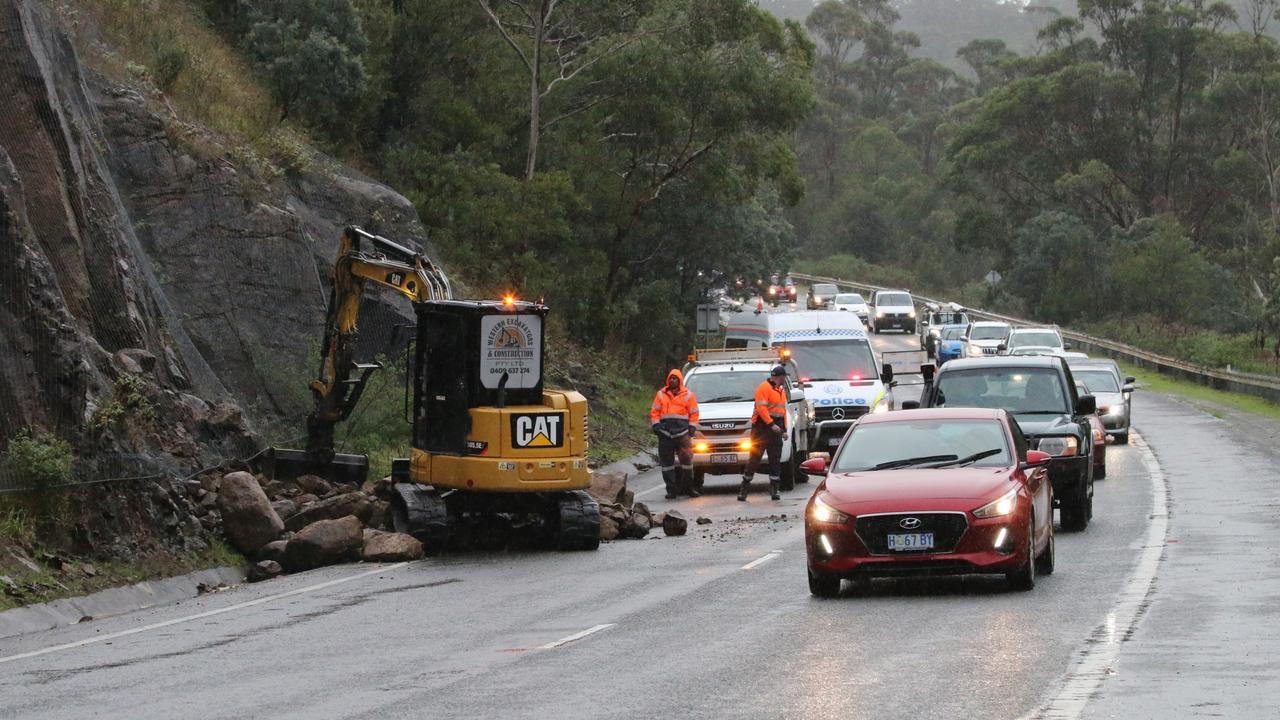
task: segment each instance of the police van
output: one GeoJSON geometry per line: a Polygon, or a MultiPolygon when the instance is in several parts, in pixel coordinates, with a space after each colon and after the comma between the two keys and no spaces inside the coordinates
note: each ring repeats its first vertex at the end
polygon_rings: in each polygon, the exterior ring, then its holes
{"type": "Polygon", "coordinates": [[[726,330],[725,349],[750,349],[773,348],[786,349],[799,374],[798,382],[815,413],[816,431],[812,451],[830,451],[838,446],[846,431],[858,417],[871,412],[884,412],[893,409],[893,398],[889,390],[894,371],[890,365],[879,366],[863,324],[855,314],[812,311],[784,313],[741,313],[731,317],[726,330]]]}
{"type": "MultiPolygon", "coordinates": [[[[745,469],[752,447],[751,419],[755,408],[754,395],[756,388],[767,379],[773,367],[783,363],[792,381],[798,377],[798,370],[783,350],[697,350],[683,370],[686,387],[696,395],[700,409],[700,427],[693,440],[694,485],[701,489],[708,475],[734,475],[735,485],[745,469]]],[[[808,478],[799,471],[799,463],[806,458],[813,439],[813,411],[799,382],[787,386],[787,433],[783,438],[781,486],[788,491],[808,478]]]]}

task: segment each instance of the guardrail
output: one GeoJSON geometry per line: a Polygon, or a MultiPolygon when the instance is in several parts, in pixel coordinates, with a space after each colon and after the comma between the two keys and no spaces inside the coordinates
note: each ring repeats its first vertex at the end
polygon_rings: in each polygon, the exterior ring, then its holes
{"type": "MultiPolygon", "coordinates": [[[[1123,361],[1170,376],[1218,389],[1250,395],[1280,404],[1280,378],[1270,378],[1256,374],[1215,369],[1156,354],[1128,345],[1069,330],[1062,330],[1062,335],[1077,348],[1091,355],[1100,355],[1123,361]]],[[[792,278],[809,282],[824,282],[866,291],[899,289],[883,287],[842,279],[792,272],[792,278]]],[[[1037,322],[967,307],[971,315],[980,318],[1008,322],[1015,325],[1043,325],[1037,322]]],[[[948,301],[914,295],[916,299],[926,302],[944,304],[948,301]]]]}

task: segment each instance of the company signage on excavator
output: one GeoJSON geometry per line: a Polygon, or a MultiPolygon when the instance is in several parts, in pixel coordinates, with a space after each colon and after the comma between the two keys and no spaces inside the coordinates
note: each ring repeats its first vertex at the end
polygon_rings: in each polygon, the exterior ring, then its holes
{"type": "Polygon", "coordinates": [[[526,413],[511,415],[511,430],[513,447],[521,448],[562,447],[564,442],[563,431],[563,415],[559,413],[526,413]]]}
{"type": "Polygon", "coordinates": [[[484,386],[491,389],[497,389],[505,372],[508,378],[506,386],[513,388],[529,388],[537,386],[540,380],[541,342],[542,338],[541,317],[534,315],[492,315],[481,318],[481,379],[484,386]]]}

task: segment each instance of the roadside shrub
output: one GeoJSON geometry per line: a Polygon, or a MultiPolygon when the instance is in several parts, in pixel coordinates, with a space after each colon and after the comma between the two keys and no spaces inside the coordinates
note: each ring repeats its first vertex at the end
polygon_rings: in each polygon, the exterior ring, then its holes
{"type": "Polygon", "coordinates": [[[10,440],[7,450],[0,458],[0,477],[8,478],[21,487],[32,487],[42,490],[70,481],[74,458],[74,453],[69,443],[49,433],[28,428],[21,431],[10,440]]]}

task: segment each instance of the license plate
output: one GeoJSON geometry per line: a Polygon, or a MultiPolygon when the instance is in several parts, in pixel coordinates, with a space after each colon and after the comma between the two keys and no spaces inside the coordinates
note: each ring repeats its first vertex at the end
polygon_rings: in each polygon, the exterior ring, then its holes
{"type": "Polygon", "coordinates": [[[738,456],[735,452],[728,454],[711,454],[710,461],[714,464],[730,464],[738,462],[738,456]]]}
{"type": "Polygon", "coordinates": [[[888,542],[888,549],[892,551],[900,551],[930,549],[934,547],[934,533],[907,533],[905,534],[890,534],[887,536],[888,542]]]}

